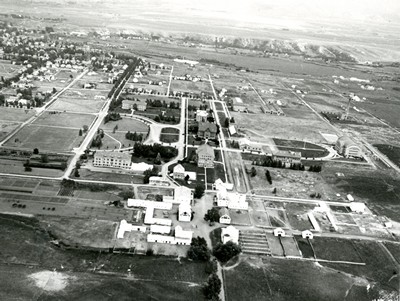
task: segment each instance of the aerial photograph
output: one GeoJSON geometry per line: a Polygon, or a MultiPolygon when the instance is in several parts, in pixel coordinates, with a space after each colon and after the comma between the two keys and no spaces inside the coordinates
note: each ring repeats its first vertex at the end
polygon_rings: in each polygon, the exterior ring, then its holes
{"type": "Polygon", "coordinates": [[[0,0],[0,301],[104,301],[109,300],[190,301],[400,301],[400,0],[77,0],[0,0]]]}

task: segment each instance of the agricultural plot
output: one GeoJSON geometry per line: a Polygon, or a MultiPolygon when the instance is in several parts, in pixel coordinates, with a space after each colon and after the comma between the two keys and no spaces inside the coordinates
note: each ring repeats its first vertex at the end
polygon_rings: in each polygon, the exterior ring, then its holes
{"type": "Polygon", "coordinates": [[[42,151],[49,151],[60,152],[71,151],[75,147],[79,146],[84,137],[78,135],[78,131],[75,129],[40,126],[30,125],[23,128],[6,143],[5,146],[15,147],[32,150],[32,149],[37,148],[42,151]]]}
{"type": "Polygon", "coordinates": [[[90,126],[96,116],[92,115],[58,112],[54,114],[51,112],[46,112],[40,116],[33,124],[39,126],[47,126],[55,128],[59,127],[62,128],[69,128],[78,130],[85,125],[90,126]]]}
{"type": "Polygon", "coordinates": [[[249,216],[249,212],[244,210],[229,210],[229,214],[231,218],[231,223],[234,225],[251,225],[250,217],[249,216]]]}
{"type": "Polygon", "coordinates": [[[58,177],[62,175],[63,171],[58,169],[38,168],[32,168],[32,171],[29,172],[25,171],[25,169],[23,165],[25,161],[14,160],[0,159],[0,164],[2,173],[18,174],[22,174],[32,176],[58,177]]]}
{"type": "Polygon", "coordinates": [[[286,206],[286,212],[289,222],[293,229],[299,230],[303,231],[304,230],[314,229],[310,221],[309,220],[307,213],[314,209],[315,205],[302,204],[298,203],[287,203],[286,206]]]}
{"type": "Polygon", "coordinates": [[[270,247],[270,248],[272,255],[279,256],[284,256],[284,252],[282,248],[281,244],[278,237],[275,236],[271,233],[266,233],[267,240],[270,247]]]}
{"type": "Polygon", "coordinates": [[[6,60],[0,60],[0,77],[4,77],[6,79],[11,77],[17,74],[18,70],[22,67],[20,66],[11,64],[11,62],[6,60]]]}
{"type": "Polygon", "coordinates": [[[290,226],[285,213],[285,210],[270,209],[266,209],[266,211],[269,217],[270,222],[272,227],[289,228],[290,226]]]}
{"type": "Polygon", "coordinates": [[[271,227],[271,225],[267,212],[263,211],[254,210],[250,213],[252,218],[252,219],[255,223],[257,226],[264,227],[271,227]]]}
{"type": "Polygon", "coordinates": [[[300,236],[295,236],[296,242],[297,240],[297,245],[298,245],[301,252],[303,258],[314,258],[314,253],[309,240],[305,239],[300,236]]]}
{"type": "Polygon", "coordinates": [[[138,186],[137,191],[138,191],[138,195],[137,198],[142,199],[147,199],[147,198],[149,194],[158,195],[173,196],[174,192],[174,189],[170,188],[165,188],[146,186],[138,186]]]}
{"type": "Polygon", "coordinates": [[[334,215],[337,224],[342,224],[357,225],[353,218],[351,214],[339,213],[335,213],[334,215]]]}
{"type": "Polygon", "coordinates": [[[363,262],[363,257],[362,259],[352,240],[334,238],[318,237],[314,237],[314,239],[310,241],[314,248],[317,259],[322,259],[334,261],[363,262]]]}
{"type": "Polygon", "coordinates": [[[285,252],[285,256],[294,257],[300,257],[300,253],[295,240],[294,237],[282,237],[280,238],[285,252]]]}
{"type": "Polygon", "coordinates": [[[172,90],[170,91],[185,92],[190,92],[195,94],[199,94],[203,93],[211,95],[212,93],[212,89],[210,83],[207,78],[207,80],[199,81],[196,82],[183,80],[172,80],[170,89],[172,90]]]}

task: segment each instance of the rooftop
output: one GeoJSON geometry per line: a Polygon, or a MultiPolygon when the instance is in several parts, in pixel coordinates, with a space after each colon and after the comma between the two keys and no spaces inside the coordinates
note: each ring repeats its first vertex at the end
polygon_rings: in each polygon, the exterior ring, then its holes
{"type": "Polygon", "coordinates": [[[118,159],[130,161],[131,159],[131,155],[128,153],[124,153],[112,151],[96,151],[96,152],[94,155],[95,158],[112,159],[118,159]]]}

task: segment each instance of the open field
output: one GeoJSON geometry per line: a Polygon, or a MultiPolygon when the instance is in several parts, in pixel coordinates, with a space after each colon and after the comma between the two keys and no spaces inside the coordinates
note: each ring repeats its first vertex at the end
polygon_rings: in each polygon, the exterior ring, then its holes
{"type": "Polygon", "coordinates": [[[85,125],[90,126],[90,125],[96,117],[92,115],[82,114],[62,113],[58,113],[54,114],[47,112],[38,118],[32,125],[45,125],[57,127],[57,126],[62,127],[68,127],[76,129],[80,129],[85,125]]]}
{"type": "Polygon", "coordinates": [[[27,120],[32,117],[35,113],[35,111],[33,110],[28,110],[17,108],[5,107],[1,106],[0,109],[0,121],[11,122],[23,122],[27,120]]]}
{"type": "Polygon", "coordinates": [[[260,259],[250,259],[242,260],[238,265],[231,269],[223,270],[227,300],[239,301],[244,300],[260,300],[301,301],[305,300],[314,301],[326,300],[337,301],[350,300],[354,301],[359,300],[372,300],[373,295],[369,297],[366,289],[367,281],[359,279],[322,267],[317,267],[314,263],[302,261],[271,258],[268,257],[260,262],[260,259]],[[348,291],[353,297],[347,300],[345,296],[348,291]],[[330,285],[325,285],[328,281],[330,285]]]}
{"type": "Polygon", "coordinates": [[[318,237],[314,237],[314,239],[310,241],[314,248],[317,259],[322,259],[336,261],[364,262],[360,256],[355,246],[351,240],[331,238],[318,237]]]}
{"type": "Polygon", "coordinates": [[[20,124],[21,123],[10,122],[6,122],[0,121],[0,141],[17,128],[20,124]]]}
{"type": "Polygon", "coordinates": [[[233,116],[241,132],[250,137],[250,141],[262,142],[269,137],[278,137],[282,139],[293,140],[304,140],[309,141],[312,143],[325,143],[325,140],[319,132],[335,134],[335,133],[329,125],[320,120],[308,120],[297,118],[287,117],[283,118],[280,116],[265,114],[251,114],[231,112],[232,118],[233,116]],[[292,124],[296,124],[295,128],[292,124]]]}
{"type": "MultiPolygon", "coordinates": [[[[1,158],[0,160],[1,172],[5,173],[18,174],[22,174],[32,176],[58,177],[63,175],[63,171],[59,169],[39,168],[34,167],[33,166],[32,171],[29,172],[25,171],[25,169],[23,165],[25,161],[3,159],[1,158]]],[[[41,149],[39,145],[39,147],[39,148],[44,151],[47,149],[41,149]]],[[[37,145],[34,147],[38,147],[37,145]]],[[[65,150],[61,150],[59,151],[63,151],[65,150]]]]}
{"type": "MultiPolygon", "coordinates": [[[[50,106],[49,110],[53,110],[73,112],[82,113],[97,113],[101,109],[104,104],[106,100],[104,99],[95,99],[93,95],[88,94],[86,91],[69,90],[61,96],[50,106]]],[[[95,95],[101,95],[99,92],[95,95]]],[[[104,95],[105,97],[108,95],[104,95]]]]}
{"type": "Polygon", "coordinates": [[[20,65],[15,65],[11,64],[11,62],[7,60],[0,60],[0,78],[1,76],[4,77],[6,79],[11,77],[15,75],[21,67],[20,65]]]}
{"type": "Polygon", "coordinates": [[[113,182],[130,183],[141,184],[143,183],[143,178],[141,175],[137,175],[126,173],[121,173],[121,171],[117,169],[107,168],[104,169],[104,172],[95,171],[91,171],[87,169],[81,168],[79,171],[80,176],[79,179],[90,180],[100,181],[113,182]]]}
{"type": "Polygon", "coordinates": [[[60,128],[30,125],[25,127],[10,139],[5,145],[6,146],[30,149],[38,148],[42,151],[48,151],[63,152],[70,151],[79,145],[83,139],[83,137],[78,135],[78,129],[60,128]]]}
{"type": "Polygon", "coordinates": [[[309,220],[307,213],[315,207],[315,205],[311,205],[292,203],[287,203],[285,207],[286,207],[286,212],[289,222],[293,229],[304,231],[302,230],[308,230],[313,229],[311,222],[309,220]]]}
{"type": "Polygon", "coordinates": [[[290,151],[301,152],[303,158],[304,157],[308,157],[306,158],[313,157],[317,158],[319,157],[323,157],[329,154],[329,152],[324,148],[318,145],[306,142],[295,140],[288,140],[276,138],[272,138],[279,150],[286,150],[290,151]]]}
{"type": "MultiPolygon", "coordinates": [[[[118,255],[80,250],[57,248],[50,243],[51,238],[38,222],[30,219],[7,216],[2,216],[0,220],[2,227],[1,241],[4,248],[2,253],[4,261],[10,264],[7,268],[7,273],[2,266],[0,275],[7,275],[7,277],[1,277],[1,299],[8,300],[14,297],[18,289],[18,297],[28,301],[39,294],[44,298],[55,298],[61,300],[73,299],[82,300],[118,298],[129,299],[133,295],[140,300],[145,300],[150,296],[167,300],[203,300],[199,285],[206,279],[203,263],[192,263],[182,258],[179,263],[174,258],[118,255]],[[32,281],[29,276],[44,273],[41,279],[47,281],[47,289],[53,288],[54,292],[46,290],[37,282],[32,281]],[[151,269],[147,267],[157,264],[157,269],[151,269]],[[50,283],[48,278],[52,276],[54,282],[50,283]],[[18,237],[22,240],[17,242],[13,237],[18,237]],[[54,267],[58,267],[57,272],[53,273],[54,267]],[[135,276],[135,281],[130,280],[131,276],[135,276]],[[129,266],[133,272],[128,273],[129,266]],[[59,276],[64,280],[58,282],[59,276]]],[[[42,223],[51,225],[53,221],[49,219],[42,223]]]]}
{"type": "Polygon", "coordinates": [[[161,142],[170,143],[175,143],[179,141],[179,133],[180,133],[179,129],[173,128],[162,128],[161,131],[160,140],[161,142]]]}

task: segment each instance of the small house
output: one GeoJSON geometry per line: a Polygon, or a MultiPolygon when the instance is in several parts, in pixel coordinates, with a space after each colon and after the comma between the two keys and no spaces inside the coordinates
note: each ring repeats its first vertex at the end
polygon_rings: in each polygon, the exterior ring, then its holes
{"type": "Polygon", "coordinates": [[[173,178],[176,179],[184,179],[185,177],[185,169],[181,164],[177,164],[173,169],[173,178]]]}
{"type": "Polygon", "coordinates": [[[285,231],[281,228],[275,228],[273,232],[274,236],[279,237],[285,237],[285,231]]]}
{"type": "Polygon", "coordinates": [[[224,224],[230,224],[231,222],[231,218],[229,214],[229,210],[226,208],[222,208],[220,211],[220,216],[219,223],[224,224]]]}
{"type": "Polygon", "coordinates": [[[221,235],[221,240],[223,244],[225,244],[230,241],[231,241],[234,243],[238,244],[239,240],[239,230],[232,226],[229,226],[225,228],[222,228],[221,235]]]}
{"type": "Polygon", "coordinates": [[[313,239],[313,233],[309,230],[304,230],[306,231],[302,231],[302,238],[307,239],[313,239]]]}

